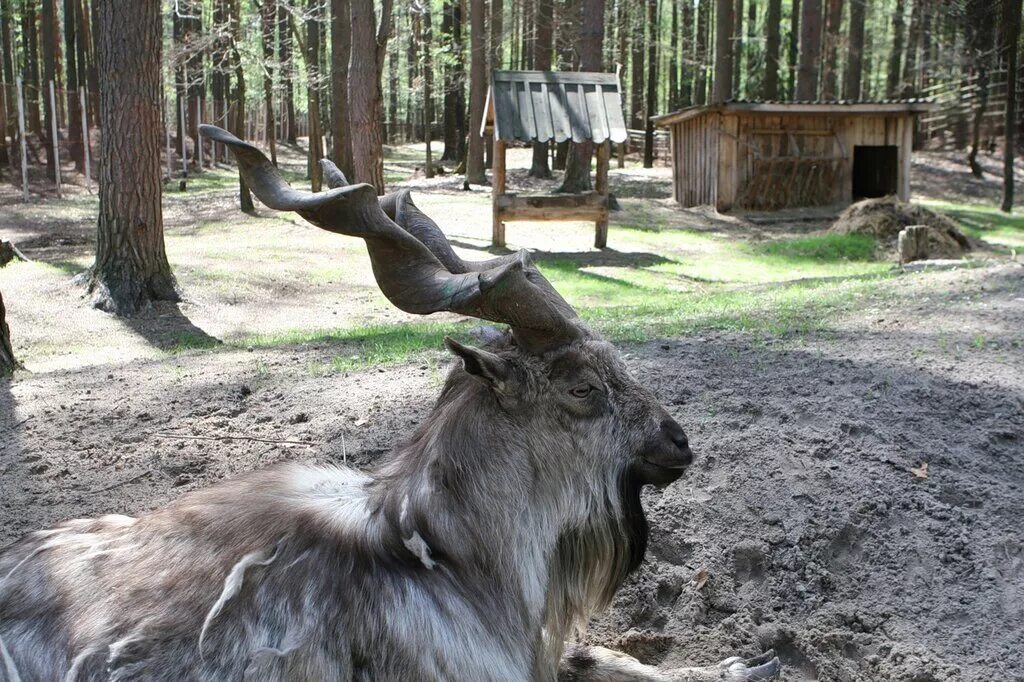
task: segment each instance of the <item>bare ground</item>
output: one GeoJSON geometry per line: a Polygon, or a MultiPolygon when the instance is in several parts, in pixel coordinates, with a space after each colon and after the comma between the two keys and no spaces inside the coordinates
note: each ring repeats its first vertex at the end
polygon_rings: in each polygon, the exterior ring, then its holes
{"type": "MultiPolygon", "coordinates": [[[[1024,680],[1024,268],[1006,261],[975,268],[907,275],[891,280],[892,295],[856,307],[819,332],[784,336],[702,333],[622,347],[631,368],[688,430],[699,460],[685,479],[644,496],[653,532],[647,561],[587,636],[657,664],[705,663],[774,646],[784,661],[787,680],[1024,680]]],[[[380,302],[367,268],[331,259],[360,245],[280,220],[240,252],[232,229],[195,221],[239,220],[223,190],[174,203],[168,218],[169,249],[189,297],[181,306],[159,306],[142,318],[122,322],[87,308],[67,282],[68,274],[88,261],[92,217],[87,203],[19,205],[0,191],[0,234],[54,267],[33,266],[31,278],[0,273],[17,347],[33,370],[0,386],[0,544],[68,517],[114,512],[138,514],[226,476],[284,459],[344,462],[363,468],[377,462],[427,414],[448,362],[439,350],[408,364],[326,375],[317,370],[339,351],[323,343],[176,353],[164,350],[184,332],[222,340],[244,329],[266,331],[328,326],[355,314],[374,322],[401,319],[380,302]],[[240,254],[259,278],[228,268],[227,261],[240,254]]],[[[469,253],[482,250],[487,231],[486,197],[417,194],[417,199],[469,253]]],[[[700,211],[676,211],[666,201],[625,198],[625,220],[671,220],[672,224],[737,235],[756,224],[700,211]]],[[[557,233],[549,226],[511,227],[509,236],[552,251],[587,252],[591,234],[585,226],[557,233]]],[[[799,233],[812,229],[796,221],[770,230],[799,233]]],[[[666,184],[656,170],[648,185],[666,184]]]]}

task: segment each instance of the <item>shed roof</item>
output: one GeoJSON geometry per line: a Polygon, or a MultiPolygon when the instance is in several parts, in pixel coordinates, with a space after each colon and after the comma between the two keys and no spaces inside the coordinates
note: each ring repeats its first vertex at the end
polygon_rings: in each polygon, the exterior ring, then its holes
{"type": "Polygon", "coordinates": [[[583,72],[509,71],[497,70],[492,73],[481,131],[485,132],[492,129],[497,139],[505,141],[563,141],[571,139],[575,142],[590,140],[599,143],[609,140],[618,144],[628,138],[622,111],[619,80],[615,74],[583,72]]]}
{"type": "Polygon", "coordinates": [[[661,116],[653,117],[655,124],[661,126],[668,126],[707,113],[729,111],[746,112],[833,115],[905,113],[921,113],[936,109],[938,105],[928,99],[891,99],[893,100],[863,101],[840,100],[836,101],[795,101],[791,102],[775,101],[732,100],[716,105],[700,105],[688,107],[661,116]]]}

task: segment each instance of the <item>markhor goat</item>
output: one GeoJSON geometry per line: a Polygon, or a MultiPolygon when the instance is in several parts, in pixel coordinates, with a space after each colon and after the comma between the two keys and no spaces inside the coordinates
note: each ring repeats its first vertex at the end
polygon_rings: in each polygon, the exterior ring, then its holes
{"type": "Polygon", "coordinates": [[[247,185],[268,207],[292,210],[324,229],[365,238],[381,291],[402,310],[424,314],[445,310],[507,324],[511,330],[480,349],[448,339],[445,344],[463,362],[450,375],[429,420],[372,475],[332,466],[282,465],[185,495],[163,510],[137,518],[115,516],[73,521],[29,536],[0,552],[0,677],[8,682],[99,680],[466,680],[750,680],[775,678],[780,665],[771,653],[746,661],[734,658],[711,667],[661,671],[610,650],[575,646],[564,652],[564,641],[608,603],[624,579],[643,560],[647,530],[638,492],[647,483],[668,484],[693,460],[684,431],[627,371],[611,345],[585,326],[522,252],[483,263],[463,262],[436,225],[414,207],[407,192],[378,199],[368,185],[348,186],[334,166],[324,166],[333,190],[311,195],[292,190],[258,150],[216,127],[205,126],[202,132],[233,150],[247,185]]]}

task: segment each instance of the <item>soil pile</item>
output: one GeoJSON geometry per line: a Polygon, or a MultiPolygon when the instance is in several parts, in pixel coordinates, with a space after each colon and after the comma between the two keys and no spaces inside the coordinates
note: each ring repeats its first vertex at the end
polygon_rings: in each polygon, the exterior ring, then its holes
{"type": "Polygon", "coordinates": [[[921,225],[929,227],[929,241],[927,250],[931,258],[959,258],[972,249],[971,241],[959,228],[955,221],[943,215],[917,204],[902,202],[894,196],[863,200],[852,205],[842,212],[830,229],[833,233],[846,234],[866,234],[874,237],[886,247],[895,247],[900,232],[908,226],[921,225]]]}

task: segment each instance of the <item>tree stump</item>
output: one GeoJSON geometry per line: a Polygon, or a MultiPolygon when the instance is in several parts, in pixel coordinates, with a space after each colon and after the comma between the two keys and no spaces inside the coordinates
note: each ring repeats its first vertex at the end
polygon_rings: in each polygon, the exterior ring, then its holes
{"type": "Polygon", "coordinates": [[[28,260],[13,243],[2,240],[0,240],[0,267],[3,267],[13,260],[18,259],[24,261],[28,260]]]}
{"type": "Polygon", "coordinates": [[[962,258],[964,250],[963,246],[949,234],[932,226],[922,225],[911,225],[900,231],[898,235],[897,249],[900,265],[921,260],[951,258],[962,258]]]}
{"type": "Polygon", "coordinates": [[[9,328],[6,322],[5,313],[5,308],[2,296],[0,292],[0,376],[9,376],[19,366],[15,359],[9,333],[9,328]]]}

